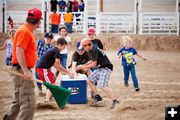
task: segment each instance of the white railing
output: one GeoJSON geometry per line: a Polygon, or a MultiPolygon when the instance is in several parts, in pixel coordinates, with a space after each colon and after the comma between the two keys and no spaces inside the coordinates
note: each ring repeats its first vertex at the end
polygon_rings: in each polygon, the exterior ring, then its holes
{"type": "MultiPolygon", "coordinates": [[[[0,17],[0,32],[3,32],[3,23],[2,25],[3,21],[2,17],[0,17]]],[[[0,11],[0,15],[2,16],[3,13],[4,12],[0,11]]]]}
{"type": "MultiPolygon", "coordinates": [[[[8,17],[11,16],[12,20],[13,18],[14,24],[14,30],[16,30],[25,22],[27,15],[27,11],[8,11],[6,12],[5,25],[5,31],[8,32],[10,28],[10,27],[7,20],[8,20],[8,17]]],[[[44,28],[43,24],[43,20],[40,28],[35,31],[39,32],[43,32],[43,26],[44,28]]]]}
{"type": "Polygon", "coordinates": [[[144,12],[140,14],[139,18],[140,22],[139,27],[139,34],[170,34],[168,35],[173,34],[179,35],[179,13],[177,12],[144,12]]]}
{"type": "MultiPolygon", "coordinates": [[[[73,25],[73,30],[77,33],[87,33],[87,29],[87,28],[92,27],[96,28],[96,31],[98,31],[98,28],[100,33],[110,33],[131,34],[135,34],[136,32],[136,13],[132,12],[118,13],[99,13],[99,20],[97,16],[98,13],[92,12],[83,13],[81,12],[75,12],[71,14],[74,14],[73,25]],[[97,23],[101,24],[98,27],[97,23]],[[86,29],[84,29],[85,27],[86,29]]],[[[61,22],[60,24],[61,26],[65,24],[64,23],[63,15],[66,14],[61,12],[57,14],[60,14],[61,18],[61,22]]],[[[50,23],[48,18],[49,18],[50,13],[49,12],[47,17],[48,23],[50,23]]],[[[50,24],[48,24],[48,28],[50,28],[50,24]]]]}
{"type": "MultiPolygon", "coordinates": [[[[119,34],[136,34],[136,25],[136,21],[137,17],[135,12],[112,13],[107,12],[103,13],[93,12],[75,12],[77,13],[72,13],[74,14],[73,25],[73,31],[77,33],[84,34],[88,33],[87,32],[87,28],[91,26],[95,28],[96,28],[97,34],[100,33],[105,33],[110,34],[108,33],[119,34]]],[[[143,12],[139,14],[139,18],[138,33],[141,34],[158,34],[179,35],[179,13],[177,12],[143,12]]],[[[14,28],[15,30],[19,28],[25,21],[27,15],[27,11],[6,11],[5,25],[6,27],[5,26],[6,33],[9,29],[9,25],[7,20],[10,15],[13,20],[14,20],[14,28]]],[[[50,29],[50,25],[49,16],[50,12],[47,12],[47,22],[46,20],[47,27],[47,31],[51,30],[50,29]]],[[[44,20],[42,20],[42,22],[41,27],[36,31],[44,33],[44,20]]],[[[59,13],[61,16],[61,25],[64,25],[64,21],[63,17],[64,13],[59,13]]]]}
{"type": "Polygon", "coordinates": [[[111,33],[128,34],[136,34],[136,13],[134,12],[124,12],[120,13],[101,13],[100,16],[100,32],[103,33],[111,33]]]}
{"type": "MultiPolygon", "coordinates": [[[[96,14],[94,13],[76,12],[72,12],[73,16],[74,14],[73,25],[73,31],[77,33],[81,33],[85,34],[87,32],[87,28],[91,26],[96,27],[96,14]]],[[[60,26],[64,26],[65,24],[63,16],[64,16],[65,12],[61,12],[57,13],[59,14],[61,18],[60,19],[60,26]]],[[[49,15],[53,12],[48,12],[47,17],[47,24],[48,26],[47,27],[49,32],[51,26],[50,23],[49,15]]]]}

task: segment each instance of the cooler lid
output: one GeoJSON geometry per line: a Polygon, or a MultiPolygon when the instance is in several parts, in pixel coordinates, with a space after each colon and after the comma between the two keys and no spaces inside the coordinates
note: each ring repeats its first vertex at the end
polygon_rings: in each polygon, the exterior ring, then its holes
{"type": "Polygon", "coordinates": [[[69,76],[67,75],[61,75],[60,77],[61,81],[65,81],[74,80],[86,80],[87,78],[87,76],[83,74],[78,74],[80,75],[74,76],[74,79],[69,78],[69,76]]]}

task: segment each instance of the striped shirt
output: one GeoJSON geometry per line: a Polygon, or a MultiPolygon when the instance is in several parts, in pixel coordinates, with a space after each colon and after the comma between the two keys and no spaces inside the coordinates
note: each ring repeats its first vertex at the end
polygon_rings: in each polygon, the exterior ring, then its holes
{"type": "Polygon", "coordinates": [[[45,44],[45,41],[43,40],[38,40],[37,43],[37,49],[38,61],[40,59],[42,55],[44,55],[45,52],[49,49],[53,47],[51,44],[45,44]]]}

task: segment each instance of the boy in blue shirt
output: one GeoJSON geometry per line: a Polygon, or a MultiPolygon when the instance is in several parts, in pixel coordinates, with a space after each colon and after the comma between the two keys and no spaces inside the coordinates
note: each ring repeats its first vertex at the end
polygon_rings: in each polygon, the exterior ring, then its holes
{"type": "Polygon", "coordinates": [[[129,71],[131,74],[132,78],[134,87],[136,92],[138,92],[140,90],[138,85],[138,81],[136,76],[135,67],[136,63],[134,58],[132,57],[135,55],[136,55],[141,58],[141,59],[146,60],[146,59],[142,57],[142,56],[138,54],[135,48],[130,47],[131,41],[132,40],[129,36],[125,36],[123,39],[123,45],[124,47],[120,49],[117,55],[119,56],[119,59],[122,55],[122,63],[124,75],[124,83],[127,88],[129,86],[128,82],[129,76],[129,71]]]}

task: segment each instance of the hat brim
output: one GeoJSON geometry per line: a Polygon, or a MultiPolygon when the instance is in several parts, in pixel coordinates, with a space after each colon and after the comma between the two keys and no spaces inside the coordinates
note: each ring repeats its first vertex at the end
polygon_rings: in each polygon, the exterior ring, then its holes
{"type": "Polygon", "coordinates": [[[77,50],[83,51],[84,50],[83,46],[79,46],[77,50]]]}
{"type": "Polygon", "coordinates": [[[93,32],[88,32],[88,34],[92,35],[96,33],[93,32]]]}

